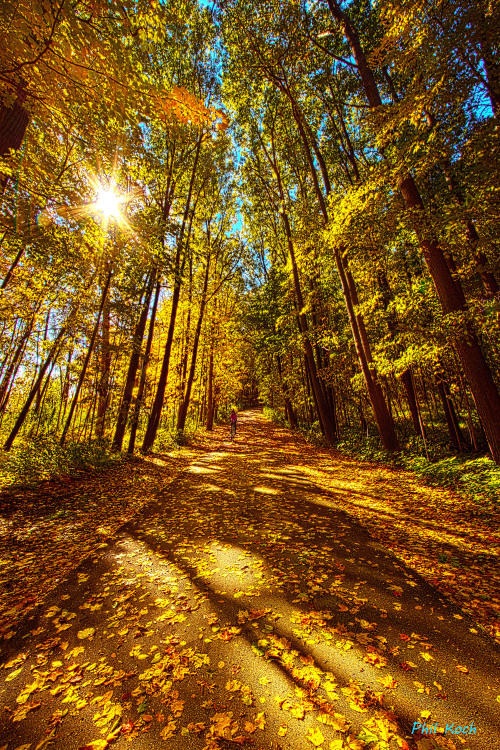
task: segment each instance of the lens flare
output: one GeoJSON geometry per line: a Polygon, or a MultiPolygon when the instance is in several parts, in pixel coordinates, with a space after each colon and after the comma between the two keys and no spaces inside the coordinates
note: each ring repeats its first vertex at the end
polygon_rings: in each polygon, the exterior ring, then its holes
{"type": "Polygon", "coordinates": [[[119,207],[120,201],[119,197],[116,195],[112,189],[100,189],[98,193],[96,204],[97,208],[103,213],[105,219],[114,218],[120,218],[120,211],[119,207]]]}

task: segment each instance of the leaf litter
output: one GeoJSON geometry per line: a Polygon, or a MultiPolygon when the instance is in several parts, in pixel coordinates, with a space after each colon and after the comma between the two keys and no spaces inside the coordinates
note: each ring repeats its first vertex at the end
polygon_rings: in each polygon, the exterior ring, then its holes
{"type": "MultiPolygon", "coordinates": [[[[392,709],[394,692],[406,674],[423,674],[423,681],[408,679],[417,697],[444,694],[441,682],[429,680],[425,665],[434,662],[433,645],[417,633],[402,633],[396,646],[377,632],[391,606],[402,607],[414,582],[407,575],[405,585],[386,585],[387,605],[374,607],[364,593],[365,580],[346,586],[346,563],[360,556],[343,542],[349,526],[337,519],[335,543],[325,543],[329,523],[324,514],[308,511],[306,524],[296,498],[274,493],[291,479],[275,471],[280,465],[293,467],[292,482],[326,462],[325,454],[298,443],[286,434],[283,460],[278,462],[268,439],[255,440],[261,483],[268,467],[270,476],[259,492],[250,467],[224,450],[199,460],[192,475],[188,471],[177,479],[175,493],[120,534],[113,552],[113,565],[102,563],[107,552],[90,545],[96,570],[80,570],[77,579],[84,598],[71,610],[65,597],[45,610],[29,641],[35,648],[17,653],[4,665],[8,684],[17,687],[13,702],[5,708],[11,726],[21,727],[30,716],[37,716],[40,737],[26,748],[64,747],[64,725],[76,717],[85,717],[86,735],[79,750],[103,750],[115,743],[148,735],[156,748],[156,741],[175,742],[207,750],[243,746],[279,749],[283,737],[289,746],[363,749],[410,748],[409,728],[392,709]],[[350,679],[335,670],[346,658],[358,672],[350,679]],[[206,483],[204,472],[219,466],[219,476],[206,483]],[[325,653],[334,654],[331,669],[324,658],[325,653]],[[361,672],[373,670],[368,686],[361,672]]],[[[438,734],[435,741],[442,748],[469,747],[438,734]]],[[[469,667],[458,663],[455,671],[466,675],[469,667]]],[[[100,524],[110,521],[101,511],[100,524]]],[[[148,487],[147,499],[155,493],[148,487]]]]}

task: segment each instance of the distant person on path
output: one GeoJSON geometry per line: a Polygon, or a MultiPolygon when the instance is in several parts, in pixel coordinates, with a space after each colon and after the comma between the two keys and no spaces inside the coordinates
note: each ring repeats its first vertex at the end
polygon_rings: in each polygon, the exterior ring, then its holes
{"type": "Polygon", "coordinates": [[[230,418],[231,426],[231,441],[233,441],[236,434],[237,420],[237,415],[234,409],[231,412],[230,418]]]}

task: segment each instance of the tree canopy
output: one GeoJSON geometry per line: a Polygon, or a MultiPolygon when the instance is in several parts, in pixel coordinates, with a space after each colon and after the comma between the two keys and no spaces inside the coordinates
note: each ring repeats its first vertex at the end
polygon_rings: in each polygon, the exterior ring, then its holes
{"type": "Polygon", "coordinates": [[[4,450],[29,439],[108,440],[116,450],[150,451],[202,424],[209,429],[234,406],[260,402],[289,424],[333,445],[375,438],[387,450],[486,452],[500,462],[499,327],[500,7],[498,2],[321,0],[182,2],[25,0],[3,3],[0,12],[0,350],[0,419],[4,450]]]}

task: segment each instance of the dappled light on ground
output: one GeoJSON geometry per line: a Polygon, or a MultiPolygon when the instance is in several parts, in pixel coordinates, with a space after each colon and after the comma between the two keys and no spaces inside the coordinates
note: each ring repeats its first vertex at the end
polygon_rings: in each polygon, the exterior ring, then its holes
{"type": "MultiPolygon", "coordinates": [[[[50,594],[41,611],[4,641],[3,701],[6,708],[0,739],[10,749],[80,748],[102,750],[115,743],[141,748],[216,750],[246,746],[264,750],[302,750],[312,746],[332,750],[458,749],[473,750],[497,746],[500,740],[498,714],[500,666],[492,641],[481,633],[480,627],[390,553],[389,547],[412,517],[411,503],[402,499],[409,487],[419,497],[418,485],[391,486],[390,474],[318,451],[252,413],[240,421],[237,441],[226,449],[200,455],[112,538],[100,541],[89,558],[50,594]],[[431,736],[411,729],[425,724],[437,728],[431,736]],[[355,499],[331,477],[356,487],[355,499]],[[456,734],[448,727],[470,727],[472,721],[477,731],[456,734]],[[355,508],[362,509],[365,528],[357,524],[355,508]]],[[[418,537],[420,551],[449,539],[449,530],[430,514],[418,537]]]]}

